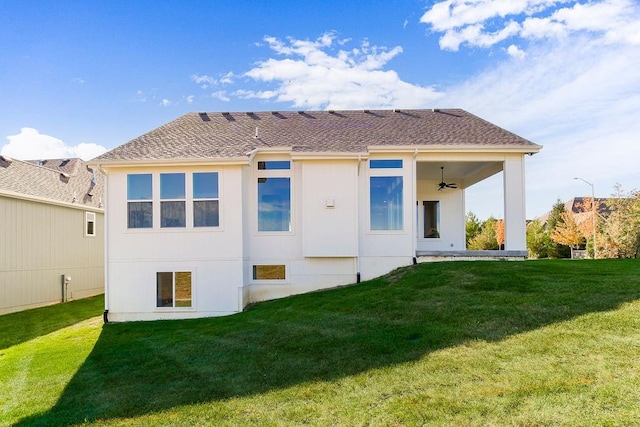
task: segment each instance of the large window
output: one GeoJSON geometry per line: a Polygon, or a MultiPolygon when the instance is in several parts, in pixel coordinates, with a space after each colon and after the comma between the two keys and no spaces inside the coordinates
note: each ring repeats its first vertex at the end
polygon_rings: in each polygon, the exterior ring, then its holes
{"type": "Polygon", "coordinates": [[[192,272],[158,272],[156,277],[157,299],[157,307],[192,307],[192,272]]]}
{"type": "Polygon", "coordinates": [[[423,201],[424,213],[424,238],[440,238],[440,214],[439,201],[423,201]]]}
{"type": "Polygon", "coordinates": [[[258,163],[258,187],[257,191],[258,199],[258,231],[291,231],[291,180],[289,176],[281,176],[289,173],[281,171],[290,169],[290,161],[264,161],[258,163]],[[266,173],[271,170],[275,170],[275,172],[266,173]]]}
{"type": "Polygon", "coordinates": [[[193,205],[194,227],[215,227],[219,226],[219,205],[218,182],[218,172],[207,172],[205,173],[193,173],[193,205]]]}
{"type": "Polygon", "coordinates": [[[403,230],[403,178],[399,176],[370,177],[370,210],[371,230],[403,230]]]}
{"type": "Polygon", "coordinates": [[[128,228],[153,228],[153,213],[152,192],[152,174],[129,174],[127,177],[127,194],[128,224],[128,228]]]}

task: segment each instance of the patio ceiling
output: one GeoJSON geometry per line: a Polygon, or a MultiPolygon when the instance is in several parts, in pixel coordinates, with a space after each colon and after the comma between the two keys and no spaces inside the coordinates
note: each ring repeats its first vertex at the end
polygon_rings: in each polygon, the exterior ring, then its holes
{"type": "Polygon", "coordinates": [[[417,162],[417,180],[441,181],[441,167],[444,167],[444,182],[456,182],[459,188],[466,188],[502,171],[503,167],[503,162],[417,162]]]}

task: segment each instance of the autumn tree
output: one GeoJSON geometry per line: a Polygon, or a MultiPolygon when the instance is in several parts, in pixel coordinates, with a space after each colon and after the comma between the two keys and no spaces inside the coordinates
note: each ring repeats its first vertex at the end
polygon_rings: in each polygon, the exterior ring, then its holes
{"type": "Polygon", "coordinates": [[[565,211],[560,214],[561,221],[558,222],[553,230],[550,231],[550,239],[559,244],[568,246],[573,249],[577,249],[586,242],[583,234],[578,226],[574,214],[571,212],[565,211]]]}
{"type": "Polygon", "coordinates": [[[503,248],[505,237],[505,227],[504,220],[500,219],[498,219],[493,225],[493,227],[497,243],[499,248],[503,248]]]}
{"type": "MultiPolygon", "coordinates": [[[[546,232],[550,237],[556,227],[560,226],[564,221],[562,218],[562,213],[565,212],[565,207],[563,202],[559,198],[553,206],[548,218],[546,225],[546,232]]],[[[570,247],[564,244],[558,243],[550,239],[548,250],[548,256],[551,258],[566,258],[570,257],[570,247]]]]}

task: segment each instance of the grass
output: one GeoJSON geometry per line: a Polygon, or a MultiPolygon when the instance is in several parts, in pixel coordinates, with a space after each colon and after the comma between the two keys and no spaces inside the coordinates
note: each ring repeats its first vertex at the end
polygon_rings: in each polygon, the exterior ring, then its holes
{"type": "Polygon", "coordinates": [[[259,304],[238,315],[221,318],[102,325],[97,304],[93,319],[81,315],[73,325],[41,326],[35,334],[15,322],[39,323],[34,311],[0,317],[0,332],[20,328],[0,354],[0,425],[10,425],[366,425],[632,425],[640,420],[640,262],[636,260],[556,261],[427,263],[395,271],[385,277],[353,286],[259,304]]]}

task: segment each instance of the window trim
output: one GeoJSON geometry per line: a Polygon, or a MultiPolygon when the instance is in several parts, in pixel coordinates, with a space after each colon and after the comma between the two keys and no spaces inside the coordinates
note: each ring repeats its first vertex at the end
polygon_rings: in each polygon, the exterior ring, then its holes
{"type": "Polygon", "coordinates": [[[404,167],[405,163],[404,159],[395,158],[387,159],[376,158],[378,159],[369,159],[366,187],[367,214],[367,234],[387,234],[398,235],[407,233],[409,225],[406,217],[407,187],[408,178],[404,167]],[[377,177],[400,178],[402,183],[402,201],[400,205],[401,209],[400,217],[402,221],[401,229],[372,229],[372,209],[371,188],[372,178],[379,178],[377,177]],[[371,161],[384,161],[387,160],[394,163],[382,163],[386,167],[371,167],[371,161]],[[402,168],[397,167],[397,162],[401,162],[402,168]],[[394,167],[389,167],[395,165],[394,167]]]}
{"type": "Polygon", "coordinates": [[[192,311],[196,310],[195,297],[195,270],[187,268],[185,269],[168,269],[161,271],[155,271],[155,291],[154,293],[155,299],[154,309],[157,311],[192,311]],[[190,289],[191,305],[182,307],[180,306],[176,306],[176,273],[190,273],[190,289]],[[171,272],[172,276],[172,306],[158,306],[158,278],[160,274],[166,274],[171,272]]]}
{"type": "Polygon", "coordinates": [[[190,174],[190,184],[191,182],[190,190],[187,195],[190,196],[189,203],[191,207],[191,225],[193,229],[216,229],[220,228],[221,221],[220,198],[220,178],[221,174],[217,171],[192,171],[190,174]],[[209,201],[216,201],[218,213],[217,221],[217,225],[209,225],[197,226],[196,223],[195,210],[196,202],[206,202],[209,201]],[[195,197],[195,174],[215,174],[216,178],[217,190],[216,188],[217,197],[195,197]]]}
{"type": "Polygon", "coordinates": [[[85,212],[84,235],[86,237],[95,237],[96,235],[96,219],[97,217],[95,212],[91,212],[87,211],[85,212]],[[89,224],[92,224],[91,230],[92,232],[89,231],[89,224]]]}
{"type": "Polygon", "coordinates": [[[125,221],[125,230],[129,233],[144,233],[154,232],[171,233],[176,232],[180,233],[189,232],[216,232],[223,231],[223,181],[224,177],[220,168],[214,169],[174,169],[164,168],[150,172],[140,172],[126,173],[125,177],[127,197],[125,205],[126,216],[125,221]],[[161,199],[161,176],[165,174],[183,174],[185,183],[184,199],[161,199]],[[195,226],[194,202],[215,200],[218,204],[218,225],[195,226]],[[212,173],[217,175],[217,198],[195,198],[193,193],[194,187],[194,175],[200,173],[212,173]],[[184,226],[162,226],[162,202],[174,202],[176,201],[184,202],[184,209],[185,219],[184,226]],[[151,175],[151,199],[129,199],[128,188],[128,177],[134,175],[151,175]],[[129,203],[147,203],[151,205],[151,225],[147,227],[130,227],[129,214],[129,203]]]}
{"type": "Polygon", "coordinates": [[[156,213],[155,214],[154,189],[156,187],[155,180],[155,174],[150,172],[145,172],[143,173],[130,173],[126,174],[126,186],[125,190],[127,195],[126,200],[126,227],[127,231],[151,230],[154,229],[156,213]],[[131,198],[129,193],[130,185],[130,176],[150,176],[151,180],[151,198],[131,198]],[[131,214],[130,207],[132,204],[141,205],[151,204],[151,221],[150,226],[140,227],[132,227],[130,222],[131,214]]]}
{"type": "Polygon", "coordinates": [[[186,229],[188,221],[187,218],[187,190],[186,185],[188,172],[158,172],[159,189],[160,223],[160,229],[186,229]],[[163,196],[163,176],[167,177],[170,175],[182,175],[182,198],[169,197],[165,198],[163,196]],[[164,225],[165,221],[171,219],[164,216],[164,206],[168,206],[168,203],[174,204],[177,202],[182,204],[183,225],[164,225]]]}
{"type": "Polygon", "coordinates": [[[440,200],[425,200],[422,202],[423,208],[423,232],[421,237],[428,240],[441,238],[441,225],[440,200]],[[427,235],[427,204],[435,204],[435,227],[432,227],[437,235],[427,235]]]}
{"type": "Polygon", "coordinates": [[[293,161],[285,159],[271,159],[267,160],[262,160],[255,162],[254,186],[255,192],[254,198],[255,204],[255,230],[258,235],[290,235],[294,234],[294,210],[295,212],[294,195],[293,161]],[[266,178],[285,178],[289,180],[289,230],[260,230],[260,211],[259,188],[260,180],[266,178]],[[290,165],[288,169],[284,168],[272,169],[259,169],[257,164],[270,162],[281,164],[286,162],[290,165]]]}

